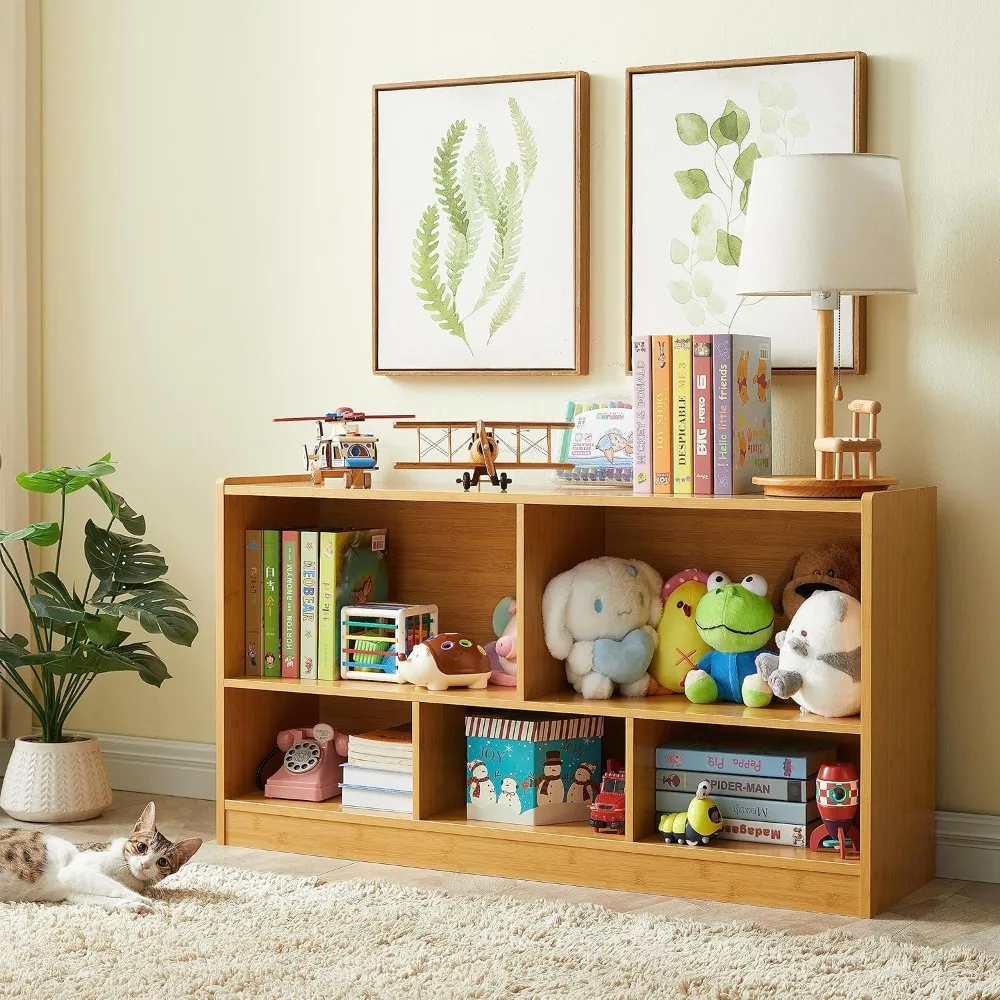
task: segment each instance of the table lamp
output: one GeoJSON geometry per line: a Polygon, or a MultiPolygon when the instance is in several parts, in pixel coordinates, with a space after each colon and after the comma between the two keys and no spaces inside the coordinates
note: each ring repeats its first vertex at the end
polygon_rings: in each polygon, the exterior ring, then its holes
{"type": "Polygon", "coordinates": [[[762,158],[755,162],[735,291],[742,296],[809,295],[817,316],[816,415],[816,476],[772,476],[753,479],[767,494],[804,497],[855,497],[896,484],[893,478],[876,475],[875,456],[881,446],[874,433],[880,403],[859,400],[849,404],[854,416],[851,438],[833,438],[834,366],[833,321],[841,294],[864,295],[916,292],[916,287],[900,163],[895,157],[864,154],[802,154],[762,158]],[[860,437],[859,420],[863,412],[871,418],[869,438],[860,437]],[[852,477],[842,477],[842,457],[850,455],[852,477]],[[860,454],[869,454],[868,476],[861,476],[860,454]]]}

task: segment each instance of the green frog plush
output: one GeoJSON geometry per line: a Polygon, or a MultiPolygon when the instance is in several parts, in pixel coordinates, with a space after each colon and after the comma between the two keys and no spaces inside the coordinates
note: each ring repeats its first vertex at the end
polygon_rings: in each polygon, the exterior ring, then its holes
{"type": "Polygon", "coordinates": [[[756,708],[768,705],[773,694],[757,671],[755,659],[773,634],[774,610],[767,598],[768,584],[762,576],[753,573],[735,585],[720,571],[709,575],[708,591],[697,604],[695,623],[701,638],[713,648],[699,660],[697,668],[686,675],[684,689],[688,699],[695,704],[710,704],[720,700],[756,708]]]}

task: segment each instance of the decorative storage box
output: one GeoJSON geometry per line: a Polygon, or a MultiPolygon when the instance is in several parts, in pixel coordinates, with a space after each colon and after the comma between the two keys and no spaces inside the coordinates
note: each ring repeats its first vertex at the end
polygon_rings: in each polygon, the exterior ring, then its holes
{"type": "Polygon", "coordinates": [[[467,751],[467,817],[471,819],[538,825],[588,821],[591,803],[601,779],[602,743],[605,720],[601,717],[549,717],[523,713],[508,713],[503,715],[467,714],[465,724],[467,751]]]}

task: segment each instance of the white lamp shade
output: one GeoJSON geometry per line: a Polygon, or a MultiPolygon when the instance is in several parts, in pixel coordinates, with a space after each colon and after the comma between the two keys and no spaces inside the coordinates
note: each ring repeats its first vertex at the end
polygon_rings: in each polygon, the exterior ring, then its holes
{"type": "Polygon", "coordinates": [[[860,154],[804,154],[762,158],[755,161],[737,279],[738,295],[804,295],[824,291],[852,294],[913,293],[916,286],[900,162],[894,157],[860,154]]]}

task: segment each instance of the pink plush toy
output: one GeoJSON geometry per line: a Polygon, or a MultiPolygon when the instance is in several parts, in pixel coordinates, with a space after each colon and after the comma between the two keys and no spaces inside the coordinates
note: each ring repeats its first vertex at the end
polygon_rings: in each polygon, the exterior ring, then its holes
{"type": "Polygon", "coordinates": [[[486,648],[493,670],[489,683],[500,686],[515,686],[517,678],[516,651],[517,626],[516,621],[516,601],[508,596],[499,602],[493,614],[493,626],[497,639],[487,644],[486,648]]]}

